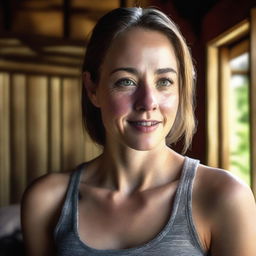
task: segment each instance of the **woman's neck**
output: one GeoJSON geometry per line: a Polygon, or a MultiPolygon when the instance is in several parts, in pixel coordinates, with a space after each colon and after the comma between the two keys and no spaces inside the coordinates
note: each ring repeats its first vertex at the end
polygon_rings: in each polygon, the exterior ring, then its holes
{"type": "Polygon", "coordinates": [[[131,194],[136,191],[141,191],[163,185],[169,181],[176,180],[183,163],[183,157],[176,153],[165,145],[164,146],[160,146],[149,151],[139,151],[128,148],[120,147],[106,146],[102,155],[98,160],[98,166],[97,171],[100,177],[100,185],[111,189],[125,196],[131,194]]]}

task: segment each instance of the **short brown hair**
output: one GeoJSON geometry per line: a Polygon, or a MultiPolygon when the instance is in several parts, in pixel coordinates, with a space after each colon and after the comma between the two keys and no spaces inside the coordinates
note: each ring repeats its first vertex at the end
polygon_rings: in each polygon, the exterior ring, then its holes
{"type": "MultiPolygon", "coordinates": [[[[179,69],[179,103],[178,110],[175,121],[169,133],[166,138],[166,144],[170,145],[177,142],[182,136],[184,140],[183,153],[187,150],[191,143],[195,128],[194,105],[194,92],[195,74],[191,56],[189,49],[182,35],[174,22],[169,17],[159,10],[151,8],[146,8],[135,7],[131,8],[118,8],[113,10],[102,17],[97,23],[92,32],[86,51],[83,64],[83,72],[86,71],[90,73],[92,81],[97,82],[100,76],[100,68],[106,54],[112,42],[119,34],[124,32],[133,27],[138,27],[161,32],[168,37],[174,48],[179,69]]],[[[105,131],[101,116],[100,109],[94,106],[90,101],[86,91],[85,86],[82,86],[82,113],[84,126],[92,139],[100,145],[105,145],[105,131]]]]}

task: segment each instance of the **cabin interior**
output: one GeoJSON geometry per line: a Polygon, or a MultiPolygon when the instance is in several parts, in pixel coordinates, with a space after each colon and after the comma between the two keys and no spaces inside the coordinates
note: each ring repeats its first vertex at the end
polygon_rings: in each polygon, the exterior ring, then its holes
{"type": "MultiPolygon", "coordinates": [[[[234,173],[250,185],[256,196],[256,0],[196,0],[192,1],[180,0],[20,0],[2,0],[0,4],[0,207],[0,255],[17,255],[11,243],[16,241],[22,250],[22,238],[20,234],[19,211],[20,200],[25,189],[33,180],[42,175],[51,172],[69,171],[80,163],[91,159],[101,153],[101,147],[92,142],[82,127],[80,106],[81,68],[84,52],[90,32],[99,18],[107,12],[120,6],[127,7],[134,6],[155,7],[163,11],[177,23],[191,50],[197,74],[196,95],[196,108],[197,130],[190,149],[186,154],[191,157],[199,159],[201,163],[225,169],[234,173]]],[[[182,141],[172,146],[179,152],[182,147],[182,141]]]]}

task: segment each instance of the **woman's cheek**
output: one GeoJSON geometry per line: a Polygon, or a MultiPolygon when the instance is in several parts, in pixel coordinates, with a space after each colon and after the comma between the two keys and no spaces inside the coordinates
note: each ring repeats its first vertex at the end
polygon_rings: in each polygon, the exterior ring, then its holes
{"type": "Polygon", "coordinates": [[[178,95],[174,94],[172,95],[164,96],[161,101],[161,108],[167,111],[169,111],[176,112],[178,108],[179,100],[179,99],[178,95]]]}
{"type": "Polygon", "coordinates": [[[130,99],[129,99],[126,97],[117,97],[113,98],[109,98],[109,99],[106,103],[105,107],[103,109],[109,113],[112,117],[117,117],[122,116],[126,114],[128,114],[132,107],[130,99]]]}

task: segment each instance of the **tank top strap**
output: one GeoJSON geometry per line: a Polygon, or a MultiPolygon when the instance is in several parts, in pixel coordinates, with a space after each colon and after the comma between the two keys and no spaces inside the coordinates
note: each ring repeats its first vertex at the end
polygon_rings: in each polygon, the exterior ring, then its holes
{"type": "Polygon", "coordinates": [[[78,199],[78,194],[80,179],[80,177],[86,163],[82,163],[84,164],[81,164],[75,169],[71,175],[67,189],[66,195],[59,220],[54,231],[54,235],[55,239],[59,239],[57,238],[60,237],[62,232],[66,232],[68,230],[72,230],[73,228],[73,218],[74,220],[76,213],[77,215],[77,210],[76,208],[77,204],[76,200],[78,199]]]}
{"type": "Polygon", "coordinates": [[[194,159],[187,157],[186,156],[186,160],[184,164],[182,178],[181,183],[182,181],[182,186],[183,190],[185,193],[189,193],[191,192],[194,179],[197,169],[197,168],[199,164],[199,160],[194,159]]]}
{"type": "Polygon", "coordinates": [[[187,204],[189,191],[191,187],[195,174],[199,161],[188,157],[185,157],[185,159],[181,173],[181,175],[180,179],[176,193],[174,200],[173,209],[173,214],[176,219],[176,216],[183,216],[184,214],[185,207],[187,204]]]}
{"type": "Polygon", "coordinates": [[[188,202],[187,199],[191,191],[190,190],[192,189],[192,185],[195,175],[199,162],[200,161],[187,157],[185,157],[185,160],[183,166],[179,183],[176,194],[175,203],[176,203],[175,206],[179,207],[177,208],[182,208],[188,202]]]}
{"type": "Polygon", "coordinates": [[[180,190],[181,190],[179,194],[179,203],[176,215],[177,217],[175,221],[177,225],[178,224],[188,228],[188,231],[192,240],[194,245],[202,252],[203,252],[202,247],[195,225],[193,221],[192,210],[192,196],[193,184],[197,169],[200,162],[198,160],[187,157],[186,156],[185,162],[183,167],[183,171],[180,183],[180,190]]]}
{"type": "Polygon", "coordinates": [[[186,208],[186,211],[185,211],[188,215],[189,219],[192,220],[192,196],[193,184],[197,169],[199,164],[199,160],[194,159],[187,157],[186,156],[186,160],[183,172],[183,177],[181,189],[182,190],[181,193],[180,204],[182,211],[186,208]]]}

